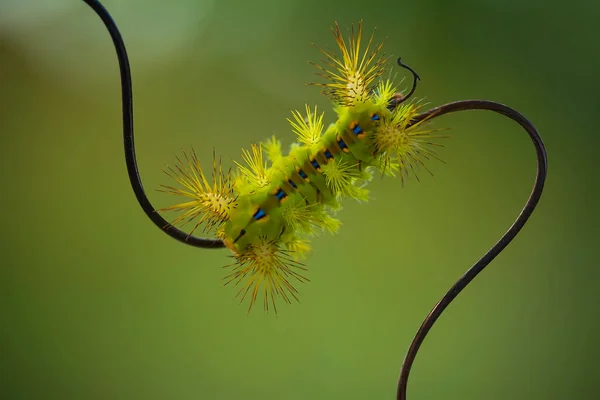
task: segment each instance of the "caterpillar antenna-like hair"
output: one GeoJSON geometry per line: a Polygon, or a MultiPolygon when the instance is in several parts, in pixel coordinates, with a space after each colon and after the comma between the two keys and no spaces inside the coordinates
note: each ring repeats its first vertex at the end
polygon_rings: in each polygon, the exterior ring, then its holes
{"type": "Polygon", "coordinates": [[[542,194],[547,171],[547,156],[543,142],[536,129],[524,116],[517,111],[503,104],[485,100],[463,100],[442,105],[418,115],[411,122],[411,126],[426,119],[430,119],[454,112],[470,110],[489,110],[505,116],[518,123],[528,134],[534,144],[537,155],[537,174],[532,191],[523,209],[515,221],[497,243],[480,258],[449,290],[434,307],[425,319],[416,334],[411,344],[401,367],[397,390],[397,400],[406,400],[407,383],[410,371],[418,351],[426,336],[438,318],[448,306],[458,295],[496,256],[515,238],[534,210],[542,194]]]}
{"type": "Polygon", "coordinates": [[[132,84],[128,57],[124,42],[116,24],[107,10],[99,1],[91,0],[82,0],[91,7],[102,20],[110,34],[115,47],[120,69],[122,97],[123,131],[126,166],[132,188],[141,207],[150,220],[164,232],[173,238],[183,243],[202,248],[221,248],[225,245],[221,240],[195,237],[174,227],[157,213],[147,197],[140,179],[136,158],[134,143],[132,84]]]}

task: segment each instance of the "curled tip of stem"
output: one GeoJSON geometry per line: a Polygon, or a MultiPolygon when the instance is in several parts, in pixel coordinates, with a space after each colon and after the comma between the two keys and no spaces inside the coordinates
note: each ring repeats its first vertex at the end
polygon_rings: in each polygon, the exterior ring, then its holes
{"type": "Polygon", "coordinates": [[[396,93],[392,99],[390,105],[391,109],[395,108],[400,104],[409,99],[414,93],[416,91],[417,83],[421,79],[419,75],[409,66],[403,63],[400,56],[397,60],[399,66],[408,70],[412,73],[413,77],[413,83],[411,89],[407,95],[403,95],[400,93],[396,93]]]}
{"type": "Polygon", "coordinates": [[[398,65],[404,68],[409,70],[412,73],[415,80],[421,80],[420,76],[409,66],[405,64],[402,61],[400,56],[397,60],[398,65]]]}

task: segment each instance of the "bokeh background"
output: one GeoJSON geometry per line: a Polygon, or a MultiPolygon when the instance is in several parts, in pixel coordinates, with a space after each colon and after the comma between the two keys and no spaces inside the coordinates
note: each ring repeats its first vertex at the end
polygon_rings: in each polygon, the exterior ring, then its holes
{"type": "MultiPolygon", "coordinates": [[[[123,158],[118,67],[110,38],[99,18],[82,1],[0,1],[1,244],[0,397],[10,399],[393,399],[401,361],[420,323],[439,298],[468,267],[499,238],[519,212],[530,191],[535,172],[534,148],[515,123],[481,110],[438,118],[435,126],[452,128],[442,155],[447,164],[431,163],[435,178],[421,173],[422,183],[376,178],[371,185],[373,200],[366,204],[347,202],[340,216],[344,224],[338,236],[322,236],[307,262],[311,283],[301,286],[301,304],[280,305],[278,316],[264,314],[259,304],[249,316],[222,281],[229,254],[226,250],[205,251],[181,245],[156,229],[142,213],[129,186],[123,158]]],[[[136,137],[141,176],[155,206],[169,206],[175,199],[152,190],[167,180],[160,170],[184,149],[196,148],[203,163],[210,163],[213,146],[229,166],[243,147],[276,133],[287,147],[294,139],[285,118],[306,102],[326,109],[329,123],[335,118],[327,99],[305,83],[317,79],[308,61],[322,58],[311,42],[333,46],[329,28],[337,19],[344,28],[363,17],[367,33],[377,26],[377,40],[388,36],[386,51],[402,58],[423,77],[416,94],[433,105],[460,99],[483,98],[503,102],[523,112],[540,130],[549,152],[549,177],[540,205],[520,235],[450,307],[431,332],[417,358],[409,384],[409,399],[593,399],[598,395],[600,273],[594,251],[599,247],[597,154],[598,148],[600,2],[592,1],[400,1],[394,2],[237,0],[105,1],[128,44],[134,81],[136,137]]]]}

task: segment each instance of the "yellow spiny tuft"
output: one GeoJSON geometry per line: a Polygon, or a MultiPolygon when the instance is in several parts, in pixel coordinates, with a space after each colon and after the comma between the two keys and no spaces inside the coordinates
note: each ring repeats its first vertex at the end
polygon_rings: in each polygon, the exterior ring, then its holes
{"type": "Polygon", "coordinates": [[[216,157],[213,152],[213,185],[209,184],[201,167],[196,153],[192,150],[191,156],[184,152],[183,160],[177,157],[177,164],[173,167],[168,167],[164,172],[184,188],[176,188],[171,186],[161,185],[160,191],[185,197],[190,198],[190,201],[157,210],[161,212],[170,211],[184,211],[171,224],[176,225],[184,225],[198,218],[194,227],[190,233],[191,236],[197,228],[204,223],[204,233],[215,227],[219,227],[230,218],[231,211],[236,207],[236,197],[233,191],[230,171],[224,174],[221,161],[217,162],[216,157]]]}
{"type": "Polygon", "coordinates": [[[293,232],[299,232],[310,236],[317,235],[322,231],[327,231],[333,234],[339,229],[340,221],[330,215],[323,208],[316,204],[294,203],[283,205],[282,212],[282,216],[287,226],[289,226],[293,232]]]}
{"type": "Polygon", "coordinates": [[[418,170],[421,166],[432,175],[434,175],[424,163],[433,158],[444,162],[432,147],[444,147],[433,140],[447,137],[433,134],[443,129],[420,130],[421,126],[428,120],[426,119],[408,127],[413,117],[417,115],[420,107],[413,104],[399,105],[390,118],[384,118],[373,133],[373,151],[379,156],[379,163],[394,168],[396,163],[400,171],[403,185],[404,179],[412,174],[419,182],[418,170]]]}
{"type": "Polygon", "coordinates": [[[386,107],[396,92],[397,88],[389,78],[384,81],[380,81],[377,85],[373,93],[373,101],[376,106],[381,107],[386,107]]]}
{"type": "Polygon", "coordinates": [[[241,303],[250,294],[249,314],[260,292],[262,292],[265,311],[269,310],[269,303],[271,303],[276,314],[277,313],[276,300],[281,297],[286,303],[291,303],[292,298],[298,301],[298,292],[291,282],[296,281],[302,283],[309,281],[299,271],[306,271],[305,267],[300,263],[292,259],[288,251],[281,248],[277,242],[260,236],[256,242],[252,244],[242,253],[235,256],[235,263],[227,266],[233,268],[233,272],[225,278],[225,286],[233,282],[235,286],[242,285],[237,294],[241,303]]]}
{"type": "Polygon", "coordinates": [[[322,166],[326,184],[337,197],[348,196],[356,199],[362,201],[368,200],[368,190],[357,186],[356,181],[366,178],[365,173],[361,172],[358,167],[358,163],[354,164],[349,164],[344,161],[334,160],[322,166]]]}
{"type": "Polygon", "coordinates": [[[292,113],[294,120],[287,119],[297,136],[299,142],[308,145],[312,145],[316,143],[320,140],[323,128],[323,121],[324,113],[318,114],[316,105],[313,113],[309,106],[305,104],[306,110],[306,117],[304,117],[297,111],[292,111],[292,113]]]}
{"type": "Polygon", "coordinates": [[[313,84],[324,88],[323,93],[330,97],[336,103],[350,107],[367,100],[372,90],[373,81],[384,72],[384,66],[388,59],[383,54],[379,54],[383,45],[383,42],[371,50],[374,33],[370,38],[364,50],[361,53],[362,21],[359,21],[356,36],[353,24],[347,44],[337,23],[332,31],[341,54],[341,58],[331,52],[326,51],[316,46],[327,58],[325,62],[326,68],[313,63],[320,71],[319,75],[329,80],[329,83],[321,83],[313,84]]]}
{"type": "Polygon", "coordinates": [[[274,163],[282,157],[281,147],[281,143],[274,135],[272,137],[266,140],[262,145],[266,154],[268,159],[273,163],[274,163]]]}
{"type": "Polygon", "coordinates": [[[267,186],[271,183],[271,178],[269,175],[267,165],[263,158],[263,149],[261,144],[252,144],[251,148],[251,152],[242,148],[242,158],[247,165],[247,167],[237,162],[235,162],[241,174],[251,186],[257,189],[263,188],[267,186]]]}
{"type": "Polygon", "coordinates": [[[377,156],[374,161],[376,166],[382,173],[382,179],[384,175],[385,176],[395,177],[397,172],[400,170],[400,164],[386,154],[384,153],[377,156]]]}
{"type": "Polygon", "coordinates": [[[215,237],[219,239],[225,239],[227,235],[226,234],[224,227],[220,226],[222,227],[217,228],[215,232],[215,237]]]}
{"type": "Polygon", "coordinates": [[[296,261],[300,260],[305,259],[312,249],[310,245],[308,240],[302,239],[292,238],[294,239],[289,240],[284,243],[286,247],[290,253],[291,257],[296,261]]]}

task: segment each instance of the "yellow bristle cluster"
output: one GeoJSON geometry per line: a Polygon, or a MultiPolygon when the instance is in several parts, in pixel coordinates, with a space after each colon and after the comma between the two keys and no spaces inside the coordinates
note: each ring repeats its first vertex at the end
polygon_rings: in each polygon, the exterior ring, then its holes
{"type": "Polygon", "coordinates": [[[247,165],[247,166],[241,164],[236,161],[236,165],[237,165],[242,177],[245,178],[246,182],[256,189],[260,189],[268,186],[271,182],[271,176],[266,161],[264,161],[262,144],[252,144],[250,151],[243,149],[242,152],[242,158],[247,165]]]}
{"type": "Polygon", "coordinates": [[[267,312],[271,303],[276,314],[277,312],[276,300],[280,298],[290,304],[292,299],[298,300],[298,293],[293,283],[296,282],[303,283],[309,280],[300,273],[306,271],[305,267],[290,256],[289,252],[281,248],[275,241],[260,237],[241,254],[235,255],[235,263],[227,266],[233,269],[232,273],[226,277],[225,285],[232,283],[236,286],[241,285],[237,295],[241,302],[249,296],[249,305],[248,312],[250,312],[259,294],[263,296],[264,308],[267,312]]]}
{"type": "Polygon", "coordinates": [[[367,189],[363,188],[357,186],[357,180],[368,179],[368,174],[365,172],[360,170],[358,166],[358,162],[351,164],[336,159],[322,166],[325,179],[327,185],[335,195],[339,198],[346,196],[362,201],[368,200],[369,193],[367,189]]]}
{"type": "Polygon", "coordinates": [[[261,144],[266,154],[268,159],[273,163],[280,159],[282,156],[281,146],[281,142],[274,136],[271,137],[261,144]]]}
{"type": "Polygon", "coordinates": [[[370,38],[364,50],[361,52],[362,22],[360,20],[356,34],[353,25],[346,44],[338,23],[332,31],[341,54],[341,58],[331,52],[326,51],[315,45],[327,58],[325,67],[314,64],[321,72],[318,74],[330,81],[327,83],[317,83],[313,84],[324,88],[323,93],[330,97],[337,104],[350,107],[367,100],[371,94],[374,82],[385,70],[384,65],[389,59],[380,53],[383,42],[371,50],[374,33],[370,38]]]}
{"type": "Polygon", "coordinates": [[[236,205],[236,199],[233,190],[230,171],[224,174],[221,161],[217,162],[216,157],[213,153],[213,185],[209,183],[201,167],[196,153],[192,149],[192,154],[183,153],[183,160],[177,157],[177,164],[173,167],[168,167],[163,171],[183,188],[161,185],[163,189],[159,191],[186,197],[192,200],[157,210],[158,212],[171,211],[182,211],[182,213],[172,221],[172,225],[183,225],[196,219],[195,227],[190,232],[191,236],[197,228],[204,224],[203,232],[208,232],[213,228],[218,227],[228,220],[231,212],[236,205]]]}
{"type": "Polygon", "coordinates": [[[372,134],[373,151],[379,155],[379,162],[383,167],[383,171],[396,168],[400,170],[403,185],[404,179],[412,174],[419,181],[418,169],[423,168],[433,175],[424,163],[432,158],[443,161],[432,147],[443,147],[434,140],[446,137],[433,134],[443,129],[419,130],[426,120],[409,126],[413,118],[417,115],[420,107],[413,104],[405,104],[398,107],[389,118],[384,118],[372,134]]]}
{"type": "Polygon", "coordinates": [[[376,106],[381,107],[385,107],[389,104],[390,100],[394,95],[397,91],[397,88],[394,84],[390,79],[386,79],[379,82],[375,88],[373,95],[373,102],[376,106]]]}
{"type": "Polygon", "coordinates": [[[282,217],[286,224],[295,232],[301,235],[316,236],[323,231],[327,231],[334,234],[339,228],[341,222],[337,219],[332,217],[322,206],[315,204],[296,203],[287,205],[282,208],[282,217]]]}
{"type": "Polygon", "coordinates": [[[294,132],[297,136],[299,142],[308,145],[316,144],[320,140],[324,125],[323,122],[324,113],[318,114],[316,105],[313,113],[307,104],[306,107],[306,117],[303,117],[300,112],[292,110],[293,120],[289,119],[288,120],[294,132]]]}
{"type": "Polygon", "coordinates": [[[290,253],[290,256],[296,261],[303,259],[305,259],[307,255],[311,252],[312,248],[308,240],[302,239],[297,239],[295,238],[284,243],[284,244],[290,253]]]}

